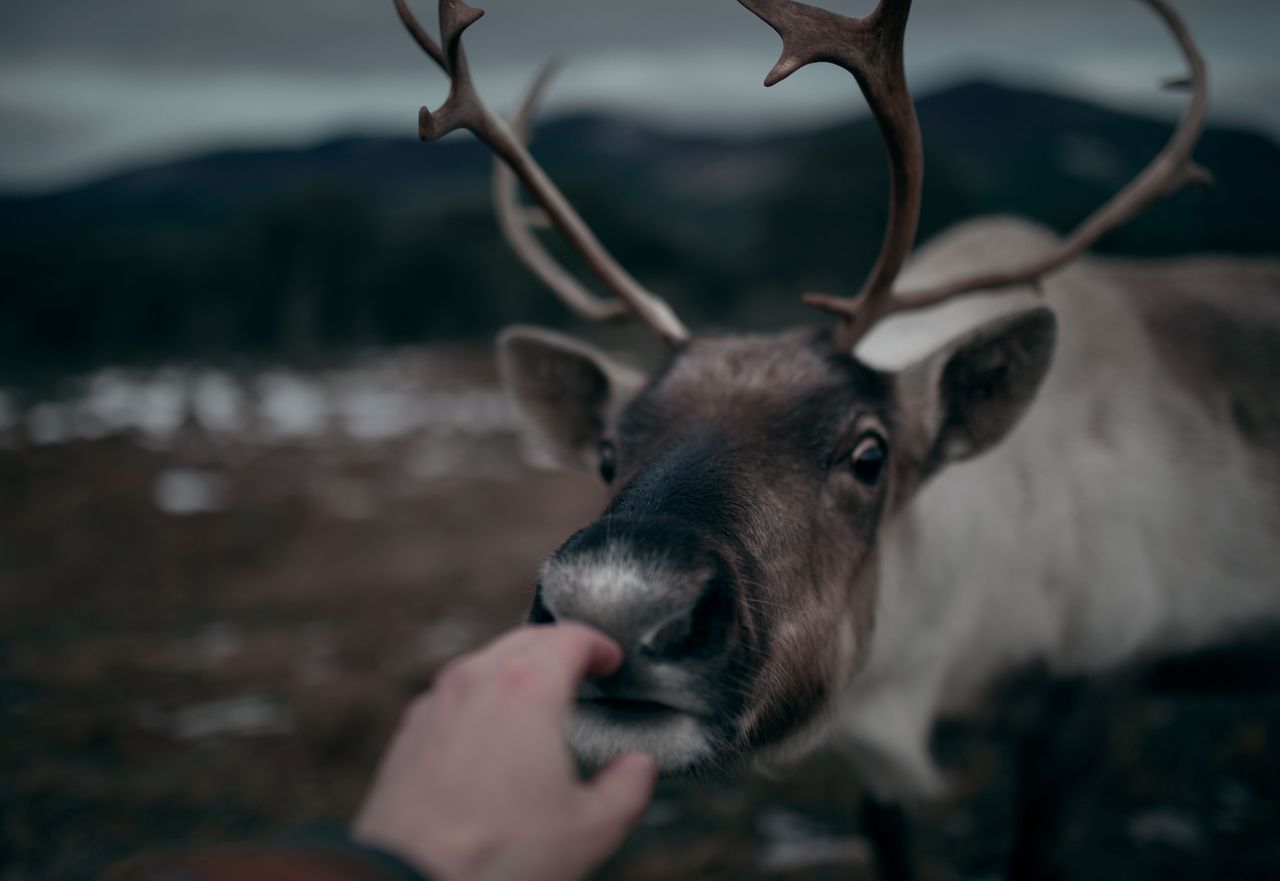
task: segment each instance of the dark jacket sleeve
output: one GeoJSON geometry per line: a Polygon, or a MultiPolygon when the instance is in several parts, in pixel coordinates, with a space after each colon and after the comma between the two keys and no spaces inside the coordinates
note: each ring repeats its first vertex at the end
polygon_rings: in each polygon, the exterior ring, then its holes
{"type": "Polygon", "coordinates": [[[345,834],[309,832],[305,835],[292,837],[270,847],[232,847],[215,849],[171,860],[139,859],[120,866],[106,876],[105,881],[432,881],[427,876],[395,854],[356,841],[345,834]]]}

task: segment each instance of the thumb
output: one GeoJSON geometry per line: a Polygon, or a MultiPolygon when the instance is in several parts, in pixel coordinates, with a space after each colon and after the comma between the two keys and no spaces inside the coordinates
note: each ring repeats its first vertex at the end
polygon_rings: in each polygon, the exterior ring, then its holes
{"type": "Polygon", "coordinates": [[[586,811],[599,829],[598,844],[608,853],[616,849],[638,821],[651,801],[657,775],[656,761],[650,756],[642,753],[630,753],[618,757],[598,773],[586,786],[586,811]]]}

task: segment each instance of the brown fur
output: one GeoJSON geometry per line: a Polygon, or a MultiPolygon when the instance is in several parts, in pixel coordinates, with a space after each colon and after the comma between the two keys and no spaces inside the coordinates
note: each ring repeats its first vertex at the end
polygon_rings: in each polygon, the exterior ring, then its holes
{"type": "Polygon", "coordinates": [[[852,621],[852,636],[860,654],[872,629],[875,585],[859,582],[858,569],[869,553],[884,497],[873,499],[871,509],[847,510],[850,499],[831,498],[827,470],[868,425],[889,435],[888,379],[835,352],[826,333],[805,329],[781,334],[697,339],[687,346],[623,415],[620,426],[623,480],[644,468],[651,452],[696,430],[712,427],[734,440],[724,455],[732,457],[733,496],[751,501],[733,525],[749,558],[755,562],[752,583],[743,593],[744,614],[766,650],[739,727],[738,748],[750,752],[779,741],[824,708],[841,660],[832,654],[839,639],[834,627],[852,621]],[[767,611],[782,608],[792,613],[779,617],[767,611]]]}
{"type": "MultiPolygon", "coordinates": [[[[598,381],[619,374],[602,355],[538,331],[514,331],[504,337],[504,375],[538,434],[564,443],[561,462],[590,457],[601,440],[616,448],[616,495],[601,520],[577,534],[553,557],[539,594],[537,620],[553,620],[557,611],[637,639],[649,620],[692,610],[709,561],[734,581],[737,642],[714,660],[690,658],[683,670],[695,679],[687,686],[720,709],[711,727],[739,753],[753,753],[802,733],[861,667],[869,649],[877,601],[876,537],[885,518],[906,503],[920,483],[947,461],[980,452],[1003,436],[1032,399],[1053,351],[1053,318],[1046,310],[996,320],[897,377],[875,371],[837,349],[829,330],[802,329],[775,334],[698,338],[679,348],[643,389],[617,388],[600,395],[598,381]],[[581,589],[583,578],[598,584],[601,554],[611,547],[631,561],[631,570],[672,572],[622,599],[608,588],[581,589]],[[888,455],[878,481],[860,480],[850,465],[855,446],[869,438],[883,439],[888,455]],[[591,394],[566,395],[564,389],[588,388],[591,394]],[[599,432],[573,430],[596,424],[599,432]]],[[[646,676],[642,651],[631,682],[646,676]]]]}

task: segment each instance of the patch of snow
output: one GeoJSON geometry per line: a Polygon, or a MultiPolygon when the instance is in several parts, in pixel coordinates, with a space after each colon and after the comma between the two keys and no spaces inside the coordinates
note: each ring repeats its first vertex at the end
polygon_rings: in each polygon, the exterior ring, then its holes
{"type": "Polygon", "coordinates": [[[313,437],[322,433],[327,427],[330,415],[330,405],[321,383],[290,373],[270,372],[261,377],[258,383],[261,416],[268,435],[277,438],[313,437]]]}
{"type": "Polygon", "coordinates": [[[868,864],[871,859],[871,851],[865,839],[855,836],[836,837],[829,834],[801,815],[785,810],[767,810],[757,818],[757,829],[765,840],[764,846],[758,858],[759,865],[767,871],[785,873],[795,872],[821,865],[841,865],[868,864]]]}
{"type": "Polygon", "coordinates": [[[152,447],[171,443],[188,422],[207,434],[254,443],[276,443],[327,437],[331,432],[355,442],[375,444],[424,435],[440,438],[464,438],[514,432],[517,426],[514,410],[501,390],[450,375],[450,362],[422,352],[374,358],[342,369],[306,373],[286,368],[267,370],[243,382],[227,371],[207,368],[168,367],[151,371],[106,367],[82,378],[71,393],[40,402],[23,416],[8,396],[0,397],[0,436],[23,423],[36,444],[58,443],[76,438],[92,439],[138,431],[152,447]]]}
{"type": "Polygon", "coordinates": [[[108,369],[99,372],[92,376],[81,400],[76,403],[78,409],[110,430],[122,430],[133,425],[135,386],[122,371],[108,369]]]}
{"type": "Polygon", "coordinates": [[[295,729],[292,714],[272,698],[260,695],[242,695],[226,699],[199,704],[180,710],[173,714],[170,726],[173,736],[180,740],[196,740],[220,736],[256,737],[289,734],[295,729]]]}
{"type": "Polygon", "coordinates": [[[470,619],[457,617],[444,617],[425,627],[419,638],[419,648],[423,659],[432,664],[441,663],[475,647],[478,643],[481,635],[478,627],[470,619]]]}
{"type": "Polygon", "coordinates": [[[160,371],[142,385],[138,395],[136,414],[136,425],[152,440],[165,440],[173,436],[181,426],[186,412],[187,392],[185,380],[181,373],[173,369],[166,369],[160,371]]]}
{"type": "Polygon", "coordinates": [[[200,426],[210,433],[227,434],[242,432],[245,427],[245,396],[241,388],[224,373],[215,371],[206,371],[196,379],[191,389],[190,405],[200,426]]]}
{"type": "Polygon", "coordinates": [[[225,479],[216,473],[191,469],[171,469],[162,472],[158,475],[153,486],[153,499],[158,509],[167,514],[178,516],[184,516],[221,510],[226,506],[227,489],[225,479]]]}
{"type": "Polygon", "coordinates": [[[420,418],[412,393],[401,389],[347,388],[337,395],[336,406],[344,432],[356,440],[386,440],[405,435],[417,428],[420,418]]]}
{"type": "Polygon", "coordinates": [[[93,438],[108,434],[134,430],[143,432],[153,441],[167,440],[180,428],[185,414],[186,396],[185,378],[179,370],[168,368],[157,372],[149,378],[141,378],[123,370],[113,369],[102,370],[92,376],[80,398],[74,402],[78,435],[93,438]]]}
{"type": "Polygon", "coordinates": [[[520,451],[523,463],[536,470],[547,471],[561,471],[564,467],[556,457],[544,446],[527,435],[522,435],[520,441],[520,451]]]}
{"type": "Polygon", "coordinates": [[[28,414],[27,423],[27,431],[30,438],[35,444],[44,445],[63,443],[71,438],[71,413],[66,405],[50,402],[43,402],[33,407],[28,414]]]}
{"type": "Polygon", "coordinates": [[[211,668],[219,666],[239,654],[243,649],[244,642],[237,628],[228,621],[215,621],[208,625],[196,639],[194,649],[195,658],[201,666],[211,668]]]}
{"type": "Polygon", "coordinates": [[[1129,836],[1139,844],[1149,846],[1161,846],[1183,851],[1193,851],[1201,849],[1203,835],[1199,828],[1190,818],[1174,810],[1166,808],[1156,808],[1139,814],[1129,822],[1129,836]]]}
{"type": "Polygon", "coordinates": [[[499,390],[476,388],[428,393],[420,397],[423,425],[435,433],[453,433],[473,435],[481,435],[512,430],[515,426],[515,415],[505,395],[499,390]]]}

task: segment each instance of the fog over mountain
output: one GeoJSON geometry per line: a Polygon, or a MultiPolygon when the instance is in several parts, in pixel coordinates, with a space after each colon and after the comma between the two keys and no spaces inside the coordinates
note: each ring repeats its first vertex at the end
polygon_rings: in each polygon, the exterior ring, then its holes
{"type": "MultiPolygon", "coordinates": [[[[0,189],[43,191],[118,169],[221,145],[306,144],[351,131],[411,135],[418,105],[440,101],[446,84],[402,32],[389,0],[273,0],[269,4],[220,0],[62,0],[56,3],[6,3],[0,35],[0,189]]],[[[847,117],[863,107],[847,75],[830,67],[809,69],[769,92],[759,84],[779,51],[776,35],[732,0],[539,0],[489,0],[486,18],[467,35],[480,87],[496,107],[509,107],[540,63],[555,55],[571,61],[553,95],[550,110],[606,109],[685,131],[762,131],[847,117]]],[[[1182,106],[1179,97],[1159,94],[1154,83],[1181,70],[1181,62],[1158,21],[1138,1],[1084,0],[1068,4],[1037,0],[918,0],[908,38],[908,69],[920,93],[976,75],[1043,87],[1169,118],[1182,106]]],[[[1212,68],[1214,120],[1280,133],[1280,68],[1273,42],[1280,29],[1280,4],[1270,0],[1175,0],[1197,35],[1212,68]]],[[[836,0],[828,5],[848,14],[864,14],[871,0],[836,0]]],[[[414,4],[424,22],[435,21],[432,0],[414,4]]]]}

